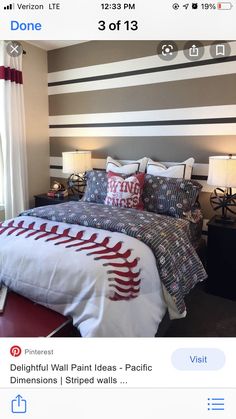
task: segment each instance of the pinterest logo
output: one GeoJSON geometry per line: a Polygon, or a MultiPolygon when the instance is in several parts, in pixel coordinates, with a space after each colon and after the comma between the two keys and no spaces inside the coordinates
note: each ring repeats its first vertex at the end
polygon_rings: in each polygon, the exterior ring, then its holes
{"type": "Polygon", "coordinates": [[[10,354],[14,357],[16,357],[20,356],[21,352],[22,352],[21,348],[17,345],[15,345],[11,347],[10,350],[10,354]]]}

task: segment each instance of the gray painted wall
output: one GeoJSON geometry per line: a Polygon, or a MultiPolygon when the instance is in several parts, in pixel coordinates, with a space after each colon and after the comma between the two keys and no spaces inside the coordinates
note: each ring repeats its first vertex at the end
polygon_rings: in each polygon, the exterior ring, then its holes
{"type": "MultiPolygon", "coordinates": [[[[176,60],[164,62],[156,54],[158,41],[94,41],[48,52],[49,85],[50,157],[61,157],[61,152],[79,149],[91,149],[93,158],[104,158],[108,155],[122,159],[136,159],[145,155],[161,161],[181,161],[189,157],[194,157],[197,163],[208,163],[209,155],[236,153],[236,109],[232,106],[236,104],[236,42],[231,43],[231,57],[227,60],[214,60],[209,53],[209,41],[204,42],[205,54],[201,62],[192,64],[184,56],[182,51],[184,42],[177,42],[180,51],[176,60]]],[[[208,204],[209,194],[204,192],[202,199],[206,217],[211,214],[208,204]]]]}

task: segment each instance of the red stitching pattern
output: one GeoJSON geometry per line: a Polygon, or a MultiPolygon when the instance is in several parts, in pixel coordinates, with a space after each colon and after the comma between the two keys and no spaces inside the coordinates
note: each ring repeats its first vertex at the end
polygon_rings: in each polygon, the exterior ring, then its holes
{"type": "MultiPolygon", "coordinates": [[[[61,237],[68,237],[70,230],[71,229],[66,229],[63,231],[64,232],[60,234],[61,237]]],[[[55,237],[51,238],[48,238],[46,241],[46,242],[51,241],[58,239],[58,236],[55,237]]],[[[60,226],[53,226],[52,230],[53,229],[56,227],[58,228],[60,226]]],[[[59,233],[55,233],[57,234],[59,235],[59,233]]]]}
{"type": "Polygon", "coordinates": [[[65,248],[74,248],[76,252],[94,250],[91,252],[87,252],[86,256],[93,256],[93,259],[99,261],[99,260],[110,261],[102,264],[105,267],[115,268],[107,270],[110,291],[108,297],[111,301],[125,300],[129,300],[137,297],[140,291],[140,282],[141,284],[140,274],[141,270],[135,271],[133,270],[138,268],[139,258],[135,258],[130,261],[127,260],[131,255],[133,249],[128,249],[123,252],[121,251],[123,243],[122,240],[113,245],[109,245],[111,237],[105,237],[102,242],[96,242],[98,234],[94,233],[87,239],[83,238],[85,231],[83,230],[79,231],[75,237],[71,237],[69,236],[71,228],[64,229],[63,233],[58,233],[59,224],[52,226],[50,230],[46,232],[47,223],[43,223],[35,230],[35,222],[31,223],[28,227],[23,227],[24,221],[20,221],[17,226],[13,227],[14,223],[12,220],[8,225],[0,230],[0,234],[1,234],[9,229],[8,236],[17,232],[16,236],[29,232],[24,238],[29,238],[35,236],[33,240],[45,239],[45,242],[54,241],[54,246],[65,245],[65,248]],[[115,261],[118,259],[122,260],[122,262],[115,261]],[[47,237],[53,234],[55,237],[47,237]],[[64,236],[65,240],[60,241],[64,236]]]}

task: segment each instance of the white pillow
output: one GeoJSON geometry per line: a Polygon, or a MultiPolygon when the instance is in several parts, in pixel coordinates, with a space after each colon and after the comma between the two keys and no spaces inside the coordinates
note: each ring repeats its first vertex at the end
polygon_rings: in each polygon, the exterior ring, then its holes
{"type": "Polygon", "coordinates": [[[167,168],[167,167],[162,164],[158,162],[155,162],[150,159],[148,160],[147,167],[147,174],[156,176],[178,178],[191,179],[192,170],[194,162],[194,158],[189,158],[183,162],[172,166],[167,168]]]}
{"type": "Polygon", "coordinates": [[[126,174],[128,175],[133,174],[137,172],[145,172],[148,160],[147,156],[143,158],[124,165],[119,161],[115,160],[112,158],[108,156],[107,158],[106,165],[106,172],[112,171],[113,173],[126,174]]]}

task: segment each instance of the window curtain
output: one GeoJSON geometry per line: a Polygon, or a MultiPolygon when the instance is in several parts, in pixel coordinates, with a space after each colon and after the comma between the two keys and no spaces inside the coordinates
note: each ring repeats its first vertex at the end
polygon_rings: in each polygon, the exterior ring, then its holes
{"type": "Polygon", "coordinates": [[[22,54],[18,57],[11,57],[6,50],[6,43],[0,40],[0,206],[2,202],[5,210],[5,218],[11,218],[17,215],[28,207],[28,189],[27,172],[26,149],[25,120],[23,90],[22,67],[22,54]]]}

